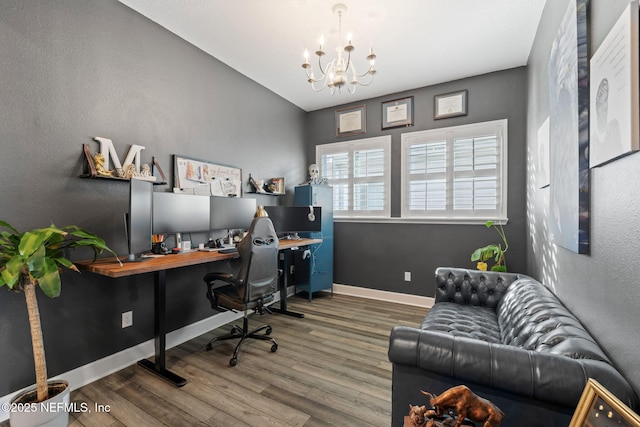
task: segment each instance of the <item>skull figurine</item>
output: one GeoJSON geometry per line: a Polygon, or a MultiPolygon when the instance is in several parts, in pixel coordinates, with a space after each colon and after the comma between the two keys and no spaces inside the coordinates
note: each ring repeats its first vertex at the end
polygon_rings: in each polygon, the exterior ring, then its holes
{"type": "Polygon", "coordinates": [[[313,182],[320,177],[319,166],[316,164],[310,164],[308,168],[309,175],[309,179],[312,183],[313,182]]]}

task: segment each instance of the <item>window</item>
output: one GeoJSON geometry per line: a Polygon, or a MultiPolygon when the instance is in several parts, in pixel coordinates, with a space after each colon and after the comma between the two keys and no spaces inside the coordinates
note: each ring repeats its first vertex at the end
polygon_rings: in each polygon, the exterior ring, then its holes
{"type": "Polygon", "coordinates": [[[316,161],[320,166],[322,176],[327,178],[329,183],[333,187],[334,207],[334,217],[390,217],[390,158],[391,136],[384,136],[337,143],[325,144],[316,146],[316,161]]]}
{"type": "Polygon", "coordinates": [[[432,130],[401,134],[402,162],[402,217],[406,218],[451,221],[465,221],[507,220],[507,119],[489,122],[432,130]]]}

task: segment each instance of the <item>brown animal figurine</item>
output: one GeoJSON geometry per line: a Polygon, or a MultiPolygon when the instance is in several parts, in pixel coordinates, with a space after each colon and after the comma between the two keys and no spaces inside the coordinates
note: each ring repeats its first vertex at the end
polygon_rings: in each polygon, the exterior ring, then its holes
{"type": "Polygon", "coordinates": [[[426,419],[425,414],[427,410],[426,406],[421,406],[413,405],[409,404],[410,411],[409,412],[409,419],[411,422],[411,424],[405,427],[421,427],[425,425],[425,421],[426,419]]]}
{"type": "Polygon", "coordinates": [[[430,405],[435,408],[438,417],[443,416],[443,410],[453,409],[458,415],[455,427],[460,427],[464,419],[467,418],[473,421],[483,423],[483,427],[498,427],[504,418],[504,413],[490,401],[476,395],[466,385],[460,385],[451,388],[436,396],[424,391],[421,392],[430,397],[430,405]]]}

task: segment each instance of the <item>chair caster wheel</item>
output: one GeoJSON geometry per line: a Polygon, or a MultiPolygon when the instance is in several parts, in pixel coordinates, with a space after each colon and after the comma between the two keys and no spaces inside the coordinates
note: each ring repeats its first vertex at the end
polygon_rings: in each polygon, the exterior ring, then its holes
{"type": "Polygon", "coordinates": [[[277,344],[273,344],[271,347],[271,352],[276,352],[278,348],[278,345],[277,344]]]}
{"type": "Polygon", "coordinates": [[[206,350],[209,351],[213,350],[212,349],[212,344],[210,341],[206,346],[206,350]]]}
{"type": "Polygon", "coordinates": [[[270,327],[268,327],[265,332],[266,335],[270,335],[272,332],[272,328],[270,327]]]}
{"type": "Polygon", "coordinates": [[[231,367],[232,365],[232,367],[237,365],[237,358],[232,358],[231,360],[230,358],[229,364],[231,367]]]}

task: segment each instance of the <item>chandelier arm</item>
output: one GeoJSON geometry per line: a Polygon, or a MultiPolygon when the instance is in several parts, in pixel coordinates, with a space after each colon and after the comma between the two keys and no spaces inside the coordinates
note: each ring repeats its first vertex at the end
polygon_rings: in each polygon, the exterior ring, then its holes
{"type": "Polygon", "coordinates": [[[374,66],[370,66],[368,70],[364,73],[362,74],[357,74],[358,77],[363,77],[370,74],[371,75],[373,75],[374,74],[370,72],[373,70],[374,70],[374,66]]]}
{"type": "Polygon", "coordinates": [[[373,82],[373,78],[370,79],[368,83],[362,83],[359,81],[357,81],[357,85],[358,84],[361,86],[368,86],[373,82]]]}
{"type": "MultiPolygon", "coordinates": [[[[318,55],[318,63],[320,71],[322,74],[322,75],[326,76],[326,70],[324,70],[321,64],[321,57],[322,56],[318,55]]],[[[328,65],[327,68],[328,70],[328,65]]]]}
{"type": "MultiPolygon", "coordinates": [[[[350,67],[353,68],[353,66],[351,66],[351,62],[350,58],[351,52],[349,49],[348,54],[347,61],[347,65],[344,71],[344,72],[346,75],[350,67]]],[[[355,73],[355,70],[354,71],[355,73]]]]}
{"type": "Polygon", "coordinates": [[[313,91],[318,92],[323,91],[326,86],[326,81],[318,88],[317,89],[314,85],[315,82],[313,82],[311,83],[311,87],[313,91]]]}
{"type": "Polygon", "coordinates": [[[310,74],[308,69],[305,69],[305,72],[307,76],[308,80],[308,82],[312,83],[320,81],[320,80],[313,78],[311,74],[310,74]]]}

